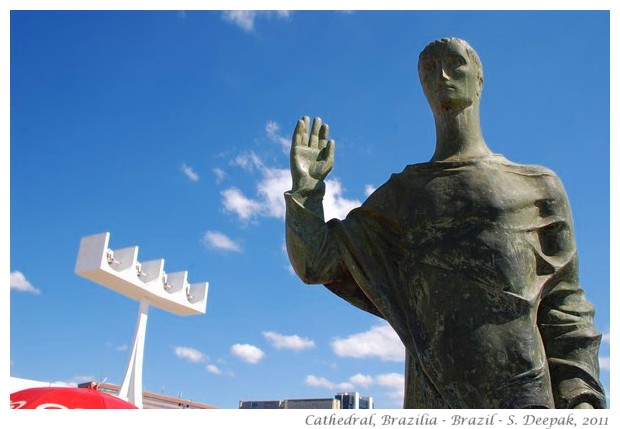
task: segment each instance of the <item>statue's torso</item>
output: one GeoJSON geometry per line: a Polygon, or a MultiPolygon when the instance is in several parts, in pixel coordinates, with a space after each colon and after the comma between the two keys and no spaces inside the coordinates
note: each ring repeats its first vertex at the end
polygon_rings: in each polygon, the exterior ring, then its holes
{"type": "MultiPolygon", "coordinates": [[[[352,218],[373,212],[377,219],[383,219],[398,230],[386,243],[395,238],[399,245],[390,245],[389,264],[372,262],[373,270],[384,270],[366,293],[372,301],[380,302],[386,296],[405,305],[387,307],[384,314],[409,348],[413,346],[423,367],[430,377],[436,379],[444,396],[454,403],[465,400],[468,407],[526,406],[530,405],[553,406],[544,350],[536,324],[537,311],[546,279],[555,271],[548,261],[549,253],[561,253],[548,233],[541,239],[541,231],[554,230],[560,234],[566,225],[554,217],[554,192],[551,178],[556,177],[546,169],[514,165],[499,156],[487,160],[464,163],[433,163],[410,166],[379,189],[352,218]],[[514,400],[517,390],[526,404],[501,404],[504,397],[514,400]]],[[[384,229],[374,221],[361,228],[377,230],[371,246],[381,246],[384,229]]]]}

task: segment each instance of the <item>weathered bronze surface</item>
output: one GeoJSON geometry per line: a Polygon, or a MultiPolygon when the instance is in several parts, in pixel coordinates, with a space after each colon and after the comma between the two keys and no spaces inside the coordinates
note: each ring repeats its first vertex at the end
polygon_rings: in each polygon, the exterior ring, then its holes
{"type": "Polygon", "coordinates": [[[329,290],[359,308],[385,319],[395,330],[407,349],[405,408],[605,408],[605,394],[598,378],[598,352],[601,336],[593,324],[594,309],[579,286],[577,256],[570,207],[563,185],[555,173],[545,167],[517,164],[491,152],[483,138],[479,122],[479,103],[484,74],[477,53],[461,39],[440,39],[429,44],[419,56],[419,78],[434,115],[437,136],[435,152],[430,161],[408,166],[375,191],[360,208],[352,210],[345,220],[324,221],[322,203],[325,187],[324,181],[334,162],[334,141],[328,138],[328,126],[317,117],[310,128],[309,117],[302,118],[295,128],[291,151],[292,190],[285,193],[287,250],[295,271],[305,283],[324,284],[329,290]]]}

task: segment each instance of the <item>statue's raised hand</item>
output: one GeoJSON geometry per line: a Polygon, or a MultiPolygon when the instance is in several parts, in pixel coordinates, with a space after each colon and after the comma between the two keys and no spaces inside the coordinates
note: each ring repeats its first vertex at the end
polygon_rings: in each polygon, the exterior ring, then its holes
{"type": "Polygon", "coordinates": [[[322,182],[333,167],[334,159],[334,140],[328,140],[329,128],[327,124],[322,124],[321,118],[315,118],[312,125],[312,129],[309,131],[309,118],[305,116],[298,121],[292,139],[292,143],[290,157],[293,186],[292,190],[295,192],[301,189],[312,189],[316,187],[318,183],[322,182]]]}

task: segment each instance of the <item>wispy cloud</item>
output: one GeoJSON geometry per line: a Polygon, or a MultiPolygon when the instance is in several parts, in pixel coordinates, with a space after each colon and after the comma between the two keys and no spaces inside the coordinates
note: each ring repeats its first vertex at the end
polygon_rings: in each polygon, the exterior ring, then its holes
{"type": "Polygon", "coordinates": [[[266,166],[255,153],[249,152],[238,156],[232,163],[248,172],[259,171],[260,178],[256,186],[256,198],[247,197],[240,189],[233,187],[228,188],[221,192],[224,209],[237,216],[240,220],[245,222],[250,221],[260,216],[267,217],[284,218],[285,208],[282,194],[291,187],[291,179],[289,170],[270,167],[266,166]]]}
{"type": "Polygon", "coordinates": [[[382,374],[374,377],[374,382],[378,385],[386,387],[393,389],[401,389],[404,385],[404,378],[403,374],[397,373],[391,373],[387,374],[382,374]]]}
{"type": "Polygon", "coordinates": [[[610,369],[610,357],[608,356],[603,356],[599,357],[599,365],[601,370],[609,371],[610,369]]]}
{"type": "Polygon", "coordinates": [[[281,146],[282,150],[286,153],[290,152],[291,143],[290,139],[280,134],[280,126],[277,122],[273,121],[268,121],[265,127],[265,129],[267,136],[271,141],[276,143],[281,146]]]}
{"type": "Polygon", "coordinates": [[[355,386],[366,388],[370,387],[374,382],[374,380],[372,376],[359,373],[349,378],[351,383],[355,386]]]}
{"type": "Polygon", "coordinates": [[[325,180],[326,187],[326,191],[323,203],[325,220],[328,220],[333,218],[344,219],[351,210],[358,207],[362,204],[360,200],[345,198],[343,195],[345,190],[341,183],[338,179],[333,178],[325,180]]]}
{"type": "Polygon", "coordinates": [[[405,348],[397,335],[388,323],[371,327],[368,331],[355,334],[343,339],[337,338],[331,342],[332,348],[335,354],[341,357],[364,358],[378,358],[384,361],[405,361],[405,348]]]}
{"type": "Polygon", "coordinates": [[[206,360],[206,356],[201,352],[193,348],[180,346],[174,347],[174,352],[177,357],[188,361],[193,363],[197,363],[202,362],[206,360]]]}
{"type": "Polygon", "coordinates": [[[610,343],[610,331],[603,333],[602,338],[602,342],[608,344],[610,343]]]}
{"type": "Polygon", "coordinates": [[[203,237],[202,241],[205,246],[209,248],[225,251],[232,252],[241,252],[242,250],[240,244],[236,242],[224,234],[218,231],[206,231],[203,237]]]}
{"type": "Polygon", "coordinates": [[[366,185],[365,186],[364,193],[367,197],[371,195],[377,188],[375,186],[368,184],[366,185]]]}
{"type": "Polygon", "coordinates": [[[404,375],[396,373],[391,373],[387,374],[383,374],[375,377],[375,381],[377,385],[384,387],[388,390],[387,394],[390,399],[397,405],[402,405],[404,397],[404,375]]]}
{"type": "Polygon", "coordinates": [[[253,32],[255,28],[255,21],[260,18],[261,19],[276,17],[276,18],[285,19],[290,16],[290,11],[286,11],[282,10],[278,11],[264,11],[242,10],[235,10],[231,11],[223,11],[223,19],[236,25],[240,28],[247,32],[253,32]]]}
{"type": "Polygon", "coordinates": [[[211,364],[210,364],[206,366],[206,370],[210,373],[217,375],[221,375],[223,373],[221,369],[215,365],[211,364]]]}
{"type": "Polygon", "coordinates": [[[78,384],[89,382],[99,382],[103,380],[97,380],[97,378],[91,375],[76,375],[69,380],[61,381],[55,381],[50,383],[55,386],[77,387],[78,384]]]}
{"type": "Polygon", "coordinates": [[[181,167],[181,171],[193,182],[198,182],[199,178],[198,174],[189,166],[184,163],[183,163],[181,167]]]}
{"type": "Polygon", "coordinates": [[[209,364],[205,366],[206,371],[211,374],[220,376],[235,377],[235,373],[233,371],[226,369],[224,369],[220,366],[213,364],[209,364]]]}
{"type": "Polygon", "coordinates": [[[222,182],[225,178],[226,177],[226,173],[223,169],[219,168],[215,168],[212,170],[216,178],[216,183],[218,184],[222,182]]]}
{"type": "Polygon", "coordinates": [[[235,214],[241,221],[248,221],[259,215],[264,210],[260,202],[252,199],[245,196],[242,191],[235,187],[231,187],[221,192],[222,200],[225,211],[235,214]]]}
{"type": "Polygon", "coordinates": [[[255,364],[261,361],[264,357],[264,352],[259,348],[255,346],[248,344],[234,344],[231,348],[231,353],[235,356],[244,361],[251,364],[255,364]]]}
{"type": "Polygon", "coordinates": [[[248,151],[250,152],[245,152],[237,156],[231,163],[233,165],[238,166],[242,168],[247,171],[253,171],[257,169],[261,170],[265,168],[259,156],[253,151],[248,151]]]}
{"type": "Polygon", "coordinates": [[[330,390],[366,390],[374,386],[385,388],[386,394],[395,404],[402,405],[404,394],[404,375],[396,373],[379,374],[374,376],[359,373],[349,377],[348,381],[335,382],[324,377],[313,375],[306,376],[304,382],[307,386],[323,388],[330,390]]]}
{"type": "Polygon", "coordinates": [[[313,348],[315,345],[314,341],[307,338],[303,338],[297,335],[285,335],[272,331],[266,331],[268,332],[263,332],[263,336],[271,343],[271,345],[277,349],[286,349],[296,351],[300,351],[306,349],[313,348]]]}
{"type": "Polygon", "coordinates": [[[91,381],[101,381],[99,380],[98,380],[94,377],[90,375],[77,375],[76,377],[75,375],[71,381],[73,383],[79,384],[91,381]]]}
{"type": "Polygon", "coordinates": [[[126,344],[116,345],[111,342],[107,341],[109,342],[106,342],[106,345],[113,348],[115,350],[121,352],[128,350],[128,345],[126,344]]]}
{"type": "Polygon", "coordinates": [[[354,387],[351,383],[347,382],[336,383],[325,378],[313,375],[308,375],[305,379],[305,384],[312,387],[322,387],[331,390],[339,389],[344,390],[352,389],[354,387]]]}
{"type": "Polygon", "coordinates": [[[25,292],[35,294],[41,294],[40,290],[36,288],[28,281],[23,273],[19,271],[14,271],[10,273],[10,290],[13,290],[21,292],[25,292]]]}

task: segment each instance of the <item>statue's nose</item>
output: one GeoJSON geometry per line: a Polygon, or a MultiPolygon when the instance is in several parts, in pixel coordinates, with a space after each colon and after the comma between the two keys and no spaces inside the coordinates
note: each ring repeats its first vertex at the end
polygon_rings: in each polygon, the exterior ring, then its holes
{"type": "Polygon", "coordinates": [[[450,77],[447,71],[446,72],[446,68],[443,64],[440,68],[440,70],[441,76],[440,74],[441,79],[446,81],[450,79],[450,77]]]}

